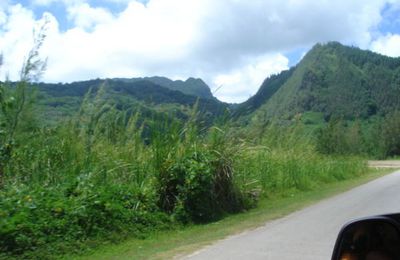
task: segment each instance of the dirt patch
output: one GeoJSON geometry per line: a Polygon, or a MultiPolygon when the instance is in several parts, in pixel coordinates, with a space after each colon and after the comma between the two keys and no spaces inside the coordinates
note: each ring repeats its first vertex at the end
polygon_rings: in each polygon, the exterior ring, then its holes
{"type": "Polygon", "coordinates": [[[373,161],[368,161],[368,165],[369,167],[380,168],[399,168],[400,170],[400,160],[377,160],[373,161]]]}

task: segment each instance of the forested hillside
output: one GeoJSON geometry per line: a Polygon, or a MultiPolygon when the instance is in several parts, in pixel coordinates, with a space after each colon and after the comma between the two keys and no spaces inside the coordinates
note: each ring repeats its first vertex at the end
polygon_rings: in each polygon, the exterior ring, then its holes
{"type": "Polygon", "coordinates": [[[255,114],[258,120],[267,120],[272,118],[289,119],[299,113],[312,112],[321,113],[324,119],[328,120],[333,116],[351,120],[358,118],[365,119],[375,115],[384,115],[400,108],[400,58],[392,58],[357,48],[344,46],[339,43],[333,42],[326,44],[317,44],[307,54],[300,63],[288,72],[283,72],[266,80],[267,85],[262,87],[258,93],[244,104],[254,100],[263,99],[263,88],[274,93],[272,97],[264,98],[264,103],[255,114]]]}
{"type": "Polygon", "coordinates": [[[240,115],[239,122],[250,127],[265,126],[273,122],[284,125],[299,122],[306,126],[309,137],[314,140],[320,152],[331,154],[357,154],[371,157],[384,158],[400,154],[400,120],[399,116],[400,104],[400,58],[392,58],[354,47],[348,47],[336,42],[332,42],[325,44],[317,44],[308,52],[299,64],[289,70],[266,79],[257,94],[239,106],[236,114],[240,115]]]}
{"type": "Polygon", "coordinates": [[[40,83],[34,86],[38,89],[39,102],[43,117],[46,122],[56,122],[61,119],[72,116],[78,112],[81,103],[84,97],[87,93],[91,92],[91,96],[95,95],[102,85],[107,93],[106,97],[109,103],[121,110],[131,110],[152,113],[163,113],[183,119],[188,117],[189,110],[197,103],[199,112],[208,123],[218,116],[223,114],[228,106],[214,98],[204,98],[199,95],[184,94],[192,89],[194,94],[197,91],[210,92],[209,88],[203,81],[194,79],[189,79],[185,82],[193,83],[193,86],[198,86],[197,90],[193,90],[190,85],[187,85],[182,81],[178,83],[165,78],[156,77],[152,78],[123,80],[125,79],[100,80],[102,79],[91,80],[66,84],[52,84],[40,83]],[[181,86],[177,90],[155,83],[153,83],[159,81],[163,81],[181,86]],[[188,91],[180,91],[184,89],[188,91]]]}
{"type": "Polygon", "coordinates": [[[356,48],[345,46],[335,42],[325,44],[317,44],[307,54],[299,64],[288,70],[267,78],[260,87],[257,93],[246,101],[237,105],[231,105],[218,101],[212,94],[209,87],[200,79],[189,78],[185,81],[178,80],[174,81],[164,77],[126,78],[119,78],[103,80],[91,80],[66,84],[38,84],[41,108],[47,119],[54,121],[65,116],[70,116],[77,111],[84,95],[90,90],[95,93],[100,86],[105,84],[111,100],[120,108],[136,107],[140,104],[144,108],[158,111],[169,112],[174,111],[175,115],[183,118],[185,113],[183,107],[193,106],[198,98],[200,110],[212,118],[218,117],[229,107],[235,119],[247,124],[251,121],[256,122],[264,122],[272,120],[289,120],[299,114],[303,114],[306,120],[315,121],[319,123],[328,122],[331,117],[340,117],[346,120],[360,119],[365,120],[374,116],[384,116],[389,113],[400,108],[400,58],[392,58],[356,48]]]}
{"type": "Polygon", "coordinates": [[[165,77],[153,76],[154,77],[134,78],[129,79],[125,78],[116,78],[116,80],[127,82],[149,81],[160,86],[165,87],[169,89],[179,91],[185,94],[203,98],[208,99],[215,99],[215,97],[213,96],[209,87],[202,79],[190,78],[184,81],[180,80],[172,80],[165,77]]]}

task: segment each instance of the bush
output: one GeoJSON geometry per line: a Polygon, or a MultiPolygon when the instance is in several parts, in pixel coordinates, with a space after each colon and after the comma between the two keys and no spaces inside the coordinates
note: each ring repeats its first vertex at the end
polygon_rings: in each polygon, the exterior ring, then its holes
{"type": "Polygon", "coordinates": [[[192,221],[197,222],[204,222],[217,219],[226,212],[231,212],[241,210],[240,197],[234,187],[231,172],[227,172],[226,169],[230,169],[231,165],[222,165],[216,158],[216,156],[207,151],[198,151],[186,154],[183,157],[175,161],[165,161],[164,169],[158,176],[158,183],[159,205],[166,211],[173,214],[176,219],[185,223],[192,221]]]}
{"type": "Polygon", "coordinates": [[[386,157],[400,155],[400,111],[396,111],[387,115],[384,120],[382,126],[381,139],[380,137],[381,142],[381,146],[383,149],[383,156],[386,157]]]}
{"type": "Polygon", "coordinates": [[[88,184],[83,184],[71,189],[64,190],[55,187],[47,188],[22,186],[0,191],[0,251],[13,255],[28,253],[40,248],[61,247],[66,246],[71,247],[91,238],[99,237],[103,239],[112,238],[114,233],[119,235],[120,239],[127,235],[141,237],[152,230],[168,228],[170,220],[167,215],[158,210],[151,195],[143,193],[143,191],[127,186],[94,187],[88,184]]]}

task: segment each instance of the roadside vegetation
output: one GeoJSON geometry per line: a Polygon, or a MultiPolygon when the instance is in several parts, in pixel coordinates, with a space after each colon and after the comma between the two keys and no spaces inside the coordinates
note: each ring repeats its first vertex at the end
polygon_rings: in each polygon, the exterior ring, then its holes
{"type": "Polygon", "coordinates": [[[87,260],[114,259],[174,259],[192,254],[224,238],[261,227],[267,222],[283,217],[291,213],[330,197],[348,190],[390,173],[394,169],[375,169],[369,168],[368,173],[364,174],[358,178],[354,178],[342,181],[323,184],[312,190],[304,191],[295,191],[271,197],[261,197],[256,208],[236,214],[232,214],[223,218],[220,220],[200,225],[189,225],[178,227],[173,230],[151,233],[146,239],[130,238],[120,243],[111,243],[105,244],[98,248],[94,248],[81,255],[67,255],[62,259],[74,259],[78,260],[83,259],[87,260]]]}
{"type": "MultiPolygon", "coordinates": [[[[263,197],[282,195],[298,190],[312,190],[324,183],[335,182],[359,176],[367,170],[361,159],[354,157],[336,157],[320,155],[310,143],[297,132],[301,126],[282,128],[270,127],[258,138],[254,137],[260,133],[249,134],[247,138],[239,138],[240,134],[233,133],[227,123],[217,124],[205,130],[196,127],[196,111],[194,107],[192,118],[185,122],[166,120],[148,120],[138,123],[139,114],[130,114],[110,106],[100,90],[95,96],[87,95],[79,113],[75,118],[53,127],[36,127],[32,116],[13,128],[3,128],[0,200],[0,245],[2,258],[50,258],[73,252],[78,253],[107,241],[117,242],[129,237],[144,238],[155,231],[168,230],[195,223],[204,223],[220,219],[228,214],[245,211],[256,206],[259,199],[263,197]]],[[[1,89],[8,92],[7,100],[19,100],[18,88],[12,89],[3,84],[1,89]]],[[[15,113],[12,105],[10,110],[3,110],[12,118],[11,122],[20,121],[27,107],[23,106],[22,113],[15,113]]]]}
{"type": "Polygon", "coordinates": [[[400,154],[400,112],[396,110],[382,116],[375,116],[365,121],[348,121],[338,117],[330,119],[327,124],[319,128],[316,132],[316,145],[319,152],[324,154],[349,155],[355,155],[372,158],[383,159],[395,157],[400,154]]]}
{"type": "Polygon", "coordinates": [[[320,153],[312,138],[305,136],[304,125],[299,122],[284,126],[271,124],[246,130],[233,127],[229,117],[216,119],[211,126],[203,127],[200,113],[196,106],[192,107],[189,118],[182,120],[169,115],[145,118],[140,112],[122,109],[109,101],[105,84],[95,92],[89,91],[81,104],[79,112],[70,118],[50,126],[44,126],[37,120],[35,101],[35,90],[29,82],[42,72],[45,64],[39,60],[38,51],[44,38],[40,37],[29,56],[22,72],[21,81],[16,84],[0,83],[0,259],[50,259],[73,253],[79,254],[90,248],[109,242],[119,242],[127,238],[145,239],[155,232],[170,230],[218,220],[230,214],[242,212],[255,207],[260,199],[279,196],[317,189],[322,185],[359,177],[366,172],[366,163],[358,156],[320,153]]]}

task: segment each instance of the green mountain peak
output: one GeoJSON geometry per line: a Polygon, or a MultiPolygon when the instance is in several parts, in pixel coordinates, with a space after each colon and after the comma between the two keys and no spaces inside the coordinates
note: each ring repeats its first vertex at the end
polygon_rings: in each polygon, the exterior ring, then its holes
{"type": "Polygon", "coordinates": [[[239,106],[239,113],[252,114],[253,120],[289,119],[298,114],[310,112],[319,113],[327,120],[332,116],[342,117],[347,119],[366,118],[376,115],[385,115],[389,112],[400,108],[400,58],[393,58],[354,47],[345,46],[336,42],[330,42],[325,44],[316,44],[305,56],[298,65],[289,70],[266,79],[257,94],[239,106]]]}

